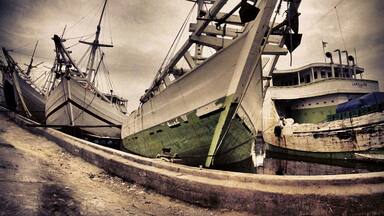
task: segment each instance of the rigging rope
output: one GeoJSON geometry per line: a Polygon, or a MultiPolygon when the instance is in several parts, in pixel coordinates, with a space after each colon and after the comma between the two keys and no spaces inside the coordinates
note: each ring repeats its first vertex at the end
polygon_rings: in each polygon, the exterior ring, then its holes
{"type": "Polygon", "coordinates": [[[343,34],[342,30],[339,16],[338,11],[336,6],[334,7],[335,9],[336,15],[338,23],[340,34],[343,44],[345,51],[346,49],[346,45],[343,34]]]}
{"type": "Polygon", "coordinates": [[[103,2],[100,2],[99,5],[98,5],[91,10],[90,9],[89,13],[81,18],[76,22],[68,27],[67,30],[69,30],[73,28],[84,21],[88,16],[94,13],[98,10],[101,10],[99,9],[103,6],[103,2]]]}
{"type": "MultiPolygon", "coordinates": [[[[110,73],[108,68],[106,64],[105,63],[104,58],[101,63],[103,68],[103,73],[105,77],[105,78],[108,82],[106,84],[108,89],[109,86],[109,90],[113,90],[111,91],[115,90],[113,89],[113,85],[112,81],[110,77],[110,73]]],[[[101,50],[98,51],[101,52],[101,50]]]]}
{"type": "MultiPolygon", "coordinates": [[[[68,49],[69,49],[78,45],[82,42],[78,41],[77,42],[73,44],[68,46],[68,47],[65,48],[68,49]]],[[[84,40],[84,41],[89,39],[90,38],[95,35],[95,33],[91,33],[93,34],[89,35],[89,37],[82,39],[81,37],[80,40],[84,40]]]]}
{"type": "Polygon", "coordinates": [[[318,19],[313,22],[312,22],[310,26],[313,26],[318,23],[333,11],[333,9],[337,7],[345,1],[346,0],[340,0],[336,5],[329,9],[328,10],[327,12],[318,19]]]}
{"type": "Polygon", "coordinates": [[[85,57],[86,57],[91,50],[91,48],[93,47],[89,46],[85,53],[83,55],[78,62],[79,67],[80,66],[85,57]]]}
{"type": "Polygon", "coordinates": [[[171,52],[174,48],[174,46],[176,42],[181,34],[193,11],[197,3],[195,2],[193,6],[189,12],[181,27],[178,32],[174,40],[165,57],[158,71],[158,75],[160,73],[163,68],[164,65],[170,55],[171,52]]]}
{"type": "Polygon", "coordinates": [[[79,38],[81,39],[88,36],[92,36],[96,34],[95,33],[91,33],[89,34],[84,35],[68,38],[63,38],[66,40],[80,39],[79,38]]]}

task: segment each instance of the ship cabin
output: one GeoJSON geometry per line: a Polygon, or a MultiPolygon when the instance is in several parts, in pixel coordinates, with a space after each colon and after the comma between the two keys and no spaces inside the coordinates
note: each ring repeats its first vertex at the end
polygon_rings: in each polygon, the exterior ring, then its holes
{"type": "Polygon", "coordinates": [[[358,66],[324,63],[313,63],[297,69],[283,70],[275,70],[272,76],[272,85],[269,90],[271,99],[274,103],[278,115],[287,118],[292,118],[295,123],[317,123],[329,120],[329,116],[336,114],[336,107],[340,104],[369,93],[379,91],[379,85],[377,81],[363,79],[364,68],[358,66]]]}
{"type": "Polygon", "coordinates": [[[365,69],[357,66],[353,67],[346,65],[339,65],[323,63],[315,63],[308,65],[301,68],[290,70],[275,70],[273,74],[273,86],[292,86],[303,85],[324,80],[329,79],[335,78],[354,79],[362,79],[362,75],[365,69]]]}

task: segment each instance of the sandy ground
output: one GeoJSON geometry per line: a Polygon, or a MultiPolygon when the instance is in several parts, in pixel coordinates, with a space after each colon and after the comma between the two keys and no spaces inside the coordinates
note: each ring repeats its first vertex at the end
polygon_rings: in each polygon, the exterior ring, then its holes
{"type": "Polygon", "coordinates": [[[6,117],[0,114],[0,215],[224,215],[245,215],[245,213],[235,212],[228,210],[207,209],[195,206],[164,196],[155,193],[140,186],[124,181],[118,177],[112,176],[97,167],[69,154],[52,142],[40,136],[31,133],[17,126],[6,117]]]}

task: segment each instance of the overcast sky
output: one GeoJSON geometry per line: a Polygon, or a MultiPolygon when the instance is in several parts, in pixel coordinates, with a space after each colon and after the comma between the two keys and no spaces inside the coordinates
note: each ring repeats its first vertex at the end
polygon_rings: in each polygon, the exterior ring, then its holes
{"type": "MultiPolygon", "coordinates": [[[[113,43],[114,48],[105,49],[108,64],[116,93],[129,99],[129,108],[133,109],[137,106],[139,98],[150,84],[176,34],[193,4],[184,0],[109,0],[106,17],[103,23],[102,36],[102,43],[113,43]]],[[[357,51],[358,64],[366,69],[365,79],[376,79],[383,83],[382,67],[384,68],[383,54],[384,42],[384,27],[383,23],[384,0],[344,0],[337,6],[344,43],[342,39],[334,7],[341,0],[302,0],[300,22],[300,30],[304,35],[302,44],[293,54],[293,67],[298,67],[310,63],[324,61],[321,40],[328,42],[327,50],[332,51],[337,48],[346,49],[352,54],[355,47],[357,51]]],[[[13,54],[19,63],[25,63],[32,51],[36,40],[40,40],[35,63],[43,61],[46,66],[52,65],[54,44],[50,38],[55,34],[61,34],[64,26],[68,24],[65,37],[70,38],[94,33],[103,0],[0,0],[0,46],[15,50],[13,54]]],[[[290,68],[289,57],[283,57],[278,65],[279,70],[290,68]]],[[[75,57],[79,57],[81,50],[85,51],[86,47],[82,46],[75,46],[73,52],[75,57]]],[[[66,45],[75,44],[77,39],[68,41],[66,45]]],[[[228,0],[233,4],[239,0],[228,0]]]]}

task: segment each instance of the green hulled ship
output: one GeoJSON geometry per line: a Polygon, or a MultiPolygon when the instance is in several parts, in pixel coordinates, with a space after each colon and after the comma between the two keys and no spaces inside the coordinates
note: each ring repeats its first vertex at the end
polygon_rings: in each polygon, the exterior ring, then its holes
{"type": "Polygon", "coordinates": [[[147,157],[167,157],[171,159],[178,159],[182,163],[190,165],[203,165],[207,167],[235,163],[251,157],[252,149],[261,128],[261,109],[263,97],[262,82],[263,59],[261,55],[284,55],[296,48],[300,42],[301,36],[298,32],[298,15],[299,0],[287,1],[289,10],[285,15],[283,22],[276,24],[276,17],[282,3],[275,0],[242,1],[228,12],[222,12],[222,8],[226,5],[227,1],[223,0],[214,1],[196,0],[193,7],[197,6],[197,23],[191,23],[189,29],[192,33],[176,54],[170,58],[169,63],[161,67],[150,87],[141,98],[139,108],[132,112],[122,125],[123,148],[127,151],[147,157]],[[204,10],[205,4],[211,4],[209,10],[204,10]],[[209,56],[203,51],[214,52],[209,56]],[[183,63],[188,67],[183,69],[183,63]]]}

